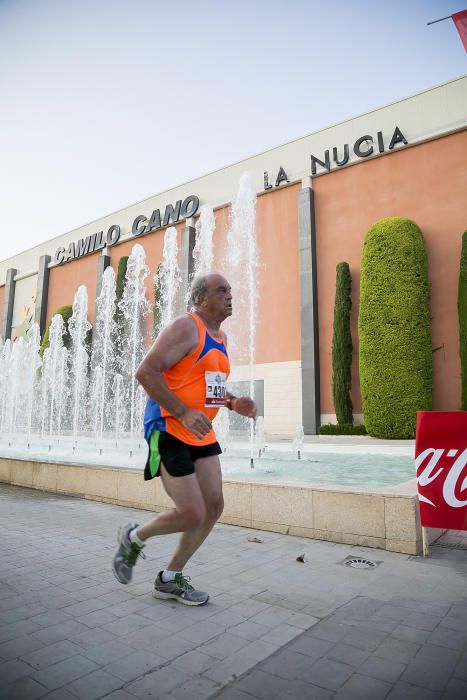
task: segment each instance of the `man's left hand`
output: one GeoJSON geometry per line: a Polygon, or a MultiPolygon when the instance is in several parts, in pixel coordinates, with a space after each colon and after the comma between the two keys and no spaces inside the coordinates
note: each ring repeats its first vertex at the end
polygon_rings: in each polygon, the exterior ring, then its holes
{"type": "Polygon", "coordinates": [[[256,418],[257,411],[257,407],[256,402],[249,397],[245,396],[235,398],[232,403],[232,409],[237,413],[246,417],[256,418]]]}

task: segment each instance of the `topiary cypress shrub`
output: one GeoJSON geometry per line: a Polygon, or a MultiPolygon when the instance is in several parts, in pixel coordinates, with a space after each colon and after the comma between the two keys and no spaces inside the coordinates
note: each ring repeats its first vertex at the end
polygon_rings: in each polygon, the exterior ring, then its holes
{"type": "Polygon", "coordinates": [[[353,347],[350,329],[351,291],[351,275],[348,263],[343,262],[336,265],[336,289],[334,309],[333,337],[332,342],[332,379],[333,401],[338,424],[353,424],[353,419],[352,411],[353,407],[350,395],[352,353],[353,347]]]}
{"type": "Polygon", "coordinates": [[[458,307],[459,329],[461,372],[461,410],[467,411],[467,230],[462,235],[462,243],[459,278],[458,293],[458,307]]]}
{"type": "MultiPolygon", "coordinates": [[[[63,337],[63,341],[66,348],[69,348],[70,346],[71,339],[68,326],[68,322],[72,315],[72,305],[64,305],[55,311],[52,317],[59,314],[63,317],[65,326],[65,331],[63,337]]],[[[48,324],[45,331],[44,335],[42,339],[40,350],[40,357],[42,358],[46,348],[49,346],[49,334],[52,318],[48,324]]]]}
{"type": "Polygon", "coordinates": [[[324,435],[367,435],[366,429],[364,425],[355,425],[349,423],[345,424],[328,424],[320,426],[319,430],[319,434],[324,435]]]}
{"type": "Polygon", "coordinates": [[[116,293],[115,291],[117,308],[116,315],[118,315],[118,305],[123,295],[127,269],[127,267],[129,256],[122,256],[119,261],[118,266],[116,281],[116,293]]]}
{"type": "Polygon", "coordinates": [[[369,230],[364,241],[361,271],[360,304],[358,325],[359,333],[359,358],[361,390],[365,425],[368,433],[374,437],[407,439],[415,436],[417,410],[430,410],[432,403],[432,351],[430,335],[430,296],[426,252],[422,232],[414,222],[404,217],[395,217],[379,221],[369,230]]]}
{"type": "Polygon", "coordinates": [[[114,340],[115,348],[117,352],[117,356],[119,356],[121,351],[121,343],[124,331],[124,317],[119,305],[123,295],[125,284],[128,260],[128,256],[122,256],[119,261],[117,271],[115,297],[115,304],[116,302],[114,317],[115,324],[114,333],[114,340]]]}

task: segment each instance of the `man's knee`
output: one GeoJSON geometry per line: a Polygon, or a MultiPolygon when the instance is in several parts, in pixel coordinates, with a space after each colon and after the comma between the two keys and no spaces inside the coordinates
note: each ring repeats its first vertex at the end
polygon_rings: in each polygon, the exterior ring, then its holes
{"type": "Polygon", "coordinates": [[[190,505],[184,508],[181,514],[183,518],[183,529],[186,530],[190,529],[195,528],[203,524],[206,518],[206,509],[205,505],[201,502],[190,505]]]}
{"type": "Polygon", "coordinates": [[[217,521],[222,514],[224,507],[224,502],[222,494],[210,500],[210,501],[207,505],[207,510],[206,519],[213,521],[217,521]]]}

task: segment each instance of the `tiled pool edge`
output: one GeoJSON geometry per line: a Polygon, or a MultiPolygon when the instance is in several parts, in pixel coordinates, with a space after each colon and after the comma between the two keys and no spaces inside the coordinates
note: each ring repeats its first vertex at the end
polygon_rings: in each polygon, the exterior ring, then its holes
{"type": "MultiPolygon", "coordinates": [[[[250,480],[224,479],[225,510],[219,522],[246,527],[347,544],[378,548],[406,554],[419,554],[423,548],[417,495],[414,481],[382,489],[351,489],[343,487],[250,480]]],[[[141,470],[0,458],[0,482],[151,511],[156,511],[172,507],[172,503],[163,489],[159,479],[144,482],[141,470]]],[[[442,534],[442,530],[428,529],[429,541],[433,542],[442,534]]]]}

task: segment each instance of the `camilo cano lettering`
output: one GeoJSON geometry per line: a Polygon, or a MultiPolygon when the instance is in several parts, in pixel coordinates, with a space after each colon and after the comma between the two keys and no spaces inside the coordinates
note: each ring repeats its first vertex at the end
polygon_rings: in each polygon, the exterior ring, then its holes
{"type": "MultiPolygon", "coordinates": [[[[132,236],[139,236],[153,232],[167,226],[175,224],[182,219],[186,219],[195,215],[199,207],[199,198],[194,195],[190,195],[183,200],[178,200],[175,205],[167,204],[162,214],[160,209],[154,210],[149,218],[143,215],[138,215],[132,223],[132,236]]],[[[122,230],[118,224],[112,224],[105,234],[103,230],[71,243],[66,247],[59,247],[55,254],[54,264],[59,265],[112,246],[119,242],[122,230]]]]}

